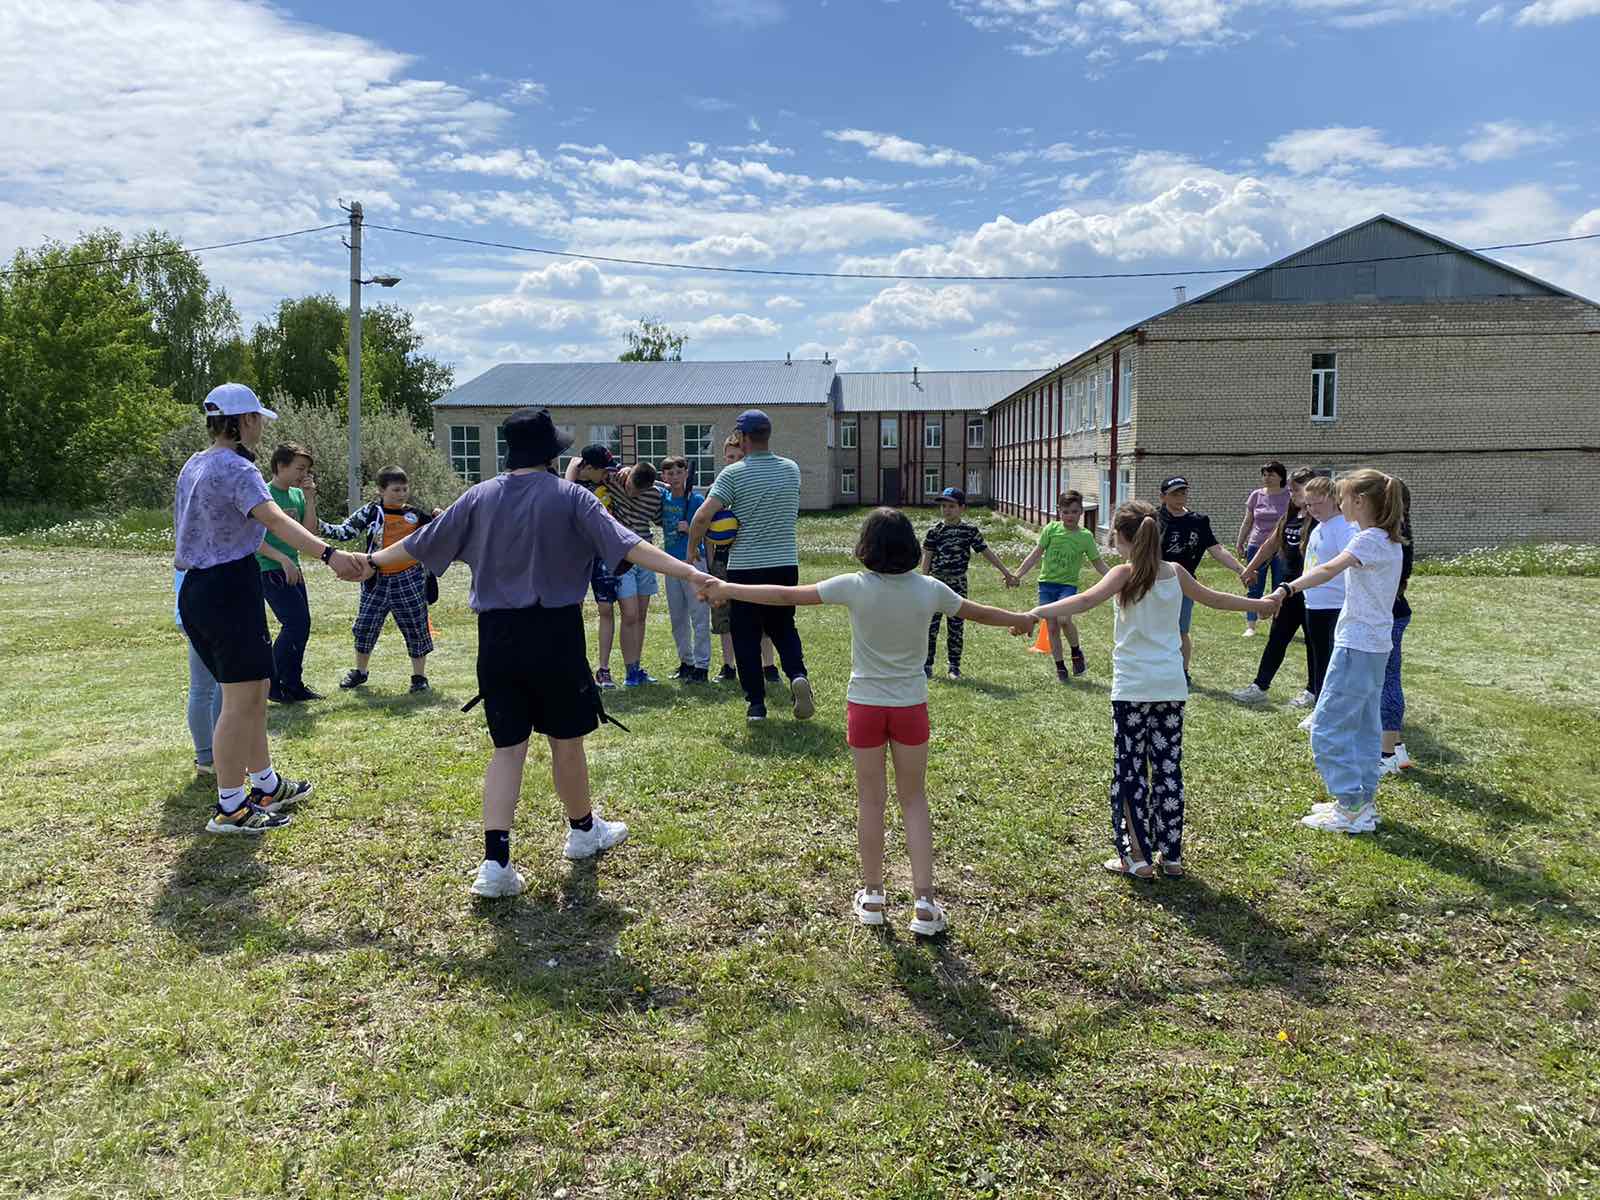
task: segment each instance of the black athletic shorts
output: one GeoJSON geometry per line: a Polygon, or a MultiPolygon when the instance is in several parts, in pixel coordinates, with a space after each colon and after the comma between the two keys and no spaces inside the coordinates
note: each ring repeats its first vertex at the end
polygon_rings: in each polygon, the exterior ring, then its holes
{"type": "Polygon", "coordinates": [[[201,660],[219,683],[239,683],[272,679],[274,671],[272,644],[269,636],[260,568],[253,554],[214,567],[186,570],[178,598],[179,615],[185,632],[201,660]]]}
{"type": "Polygon", "coordinates": [[[477,666],[478,684],[492,741],[499,748],[515,746],[536,732],[551,738],[568,739],[586,736],[598,727],[602,701],[589,669],[580,605],[549,608],[541,606],[483,612],[478,615],[479,636],[477,666]]]}

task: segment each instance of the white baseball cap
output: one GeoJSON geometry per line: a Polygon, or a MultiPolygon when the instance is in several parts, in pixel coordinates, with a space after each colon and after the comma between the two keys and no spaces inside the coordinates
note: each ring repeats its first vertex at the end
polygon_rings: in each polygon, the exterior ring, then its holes
{"type": "Polygon", "coordinates": [[[277,413],[263,406],[254,392],[247,386],[237,383],[224,383],[212,389],[203,401],[203,409],[207,416],[241,415],[251,413],[259,413],[269,420],[277,420],[277,413]]]}

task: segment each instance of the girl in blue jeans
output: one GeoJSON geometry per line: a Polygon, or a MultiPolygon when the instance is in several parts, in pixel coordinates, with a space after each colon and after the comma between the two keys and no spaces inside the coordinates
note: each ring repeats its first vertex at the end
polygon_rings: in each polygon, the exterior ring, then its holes
{"type": "Polygon", "coordinates": [[[1333,655],[1318,700],[1311,731],[1313,756],[1332,801],[1315,804],[1301,824],[1320,831],[1350,833],[1371,832],[1377,825],[1376,793],[1380,770],[1382,690],[1393,645],[1394,605],[1403,566],[1404,493],[1399,480],[1366,468],[1340,479],[1337,488],[1341,512],[1359,530],[1340,553],[1281,588],[1290,596],[1349,572],[1344,601],[1335,630],[1333,655]]]}

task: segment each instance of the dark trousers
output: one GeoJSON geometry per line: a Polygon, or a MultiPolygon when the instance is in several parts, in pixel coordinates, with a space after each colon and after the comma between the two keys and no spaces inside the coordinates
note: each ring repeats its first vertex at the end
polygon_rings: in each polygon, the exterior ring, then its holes
{"type": "MultiPolygon", "coordinates": [[[[1254,683],[1263,691],[1269,690],[1296,633],[1303,629],[1305,621],[1305,604],[1303,594],[1297,592],[1284,601],[1277,617],[1272,620],[1267,641],[1263,649],[1254,683]]],[[[1306,643],[1307,671],[1307,690],[1309,690],[1312,670],[1311,644],[1308,636],[1306,643]]]]}
{"type": "MultiPolygon", "coordinates": [[[[949,627],[947,647],[948,660],[951,667],[959,668],[964,646],[964,629],[965,621],[962,617],[947,617],[949,627]]],[[[925,666],[931,669],[935,660],[942,614],[936,612],[930,620],[927,655],[925,666]]],[[[964,598],[968,596],[968,582],[966,574],[956,576],[934,576],[964,598]]]]}
{"type": "Polygon", "coordinates": [[[303,579],[294,585],[289,585],[282,569],[262,573],[263,594],[267,604],[280,623],[280,631],[273,645],[273,687],[281,692],[293,692],[303,688],[303,661],[309,638],[311,622],[308,595],[303,579]]]}
{"type": "Polygon", "coordinates": [[[1309,689],[1314,695],[1320,695],[1333,653],[1335,630],[1340,613],[1339,609],[1308,609],[1306,610],[1305,627],[1308,653],[1309,689]]]}
{"type": "MultiPolygon", "coordinates": [[[[765,688],[761,658],[761,640],[764,635],[772,641],[785,674],[791,679],[806,674],[801,640],[795,622],[793,606],[769,606],[734,600],[730,602],[729,615],[739,681],[748,703],[764,704],[765,688]]],[[[729,570],[727,576],[729,583],[789,586],[798,585],[798,566],[729,570]]]]}

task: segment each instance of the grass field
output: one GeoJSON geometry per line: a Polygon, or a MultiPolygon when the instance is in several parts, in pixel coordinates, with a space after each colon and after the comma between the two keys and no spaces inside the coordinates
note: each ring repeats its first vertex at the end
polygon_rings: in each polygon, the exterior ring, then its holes
{"type": "MultiPolygon", "coordinates": [[[[969,626],[966,682],[934,684],[930,795],[950,936],[924,943],[907,934],[909,879],[897,833],[890,836],[892,931],[878,937],[854,925],[854,798],[842,728],[849,626],[837,608],[801,613],[819,715],[747,729],[737,688],[617,692],[611,706],[633,733],[608,729],[589,741],[596,796],[634,835],[598,864],[567,865],[544,751],[534,751],[512,851],[530,886],[519,900],[476,905],[464,889],[482,853],[477,794],[488,741],[470,698],[475,637],[462,570],[445,577],[432,696],[411,699],[397,631],[385,632],[366,693],[337,693],[357,591],[315,570],[308,678],[329,700],[270,715],[278,764],[318,784],[292,828],[257,842],[204,835],[210,788],[193,777],[184,719],[185,651],[172,625],[169,558],[161,553],[0,544],[0,1196],[548,1196],[553,1197],[1580,1196],[1600,1194],[1600,698],[1600,580],[1419,576],[1406,672],[1414,771],[1382,785],[1382,831],[1352,840],[1301,830],[1294,821],[1321,793],[1294,713],[1234,706],[1223,693],[1249,680],[1261,641],[1241,641],[1242,618],[1202,610],[1186,742],[1188,880],[1137,885],[1105,875],[1110,613],[1083,622],[1091,672],[1069,687],[1003,632],[969,626]]],[[[856,515],[806,519],[804,578],[847,570],[856,515]]],[[[646,664],[663,676],[675,663],[663,607],[652,615],[646,664]]],[[[974,564],[977,599],[1016,603],[986,566],[974,564]]],[[[1021,558],[1023,531],[992,526],[1003,558],[1021,558]]],[[[1282,699],[1301,681],[1298,645],[1276,689],[1282,699]]]]}

